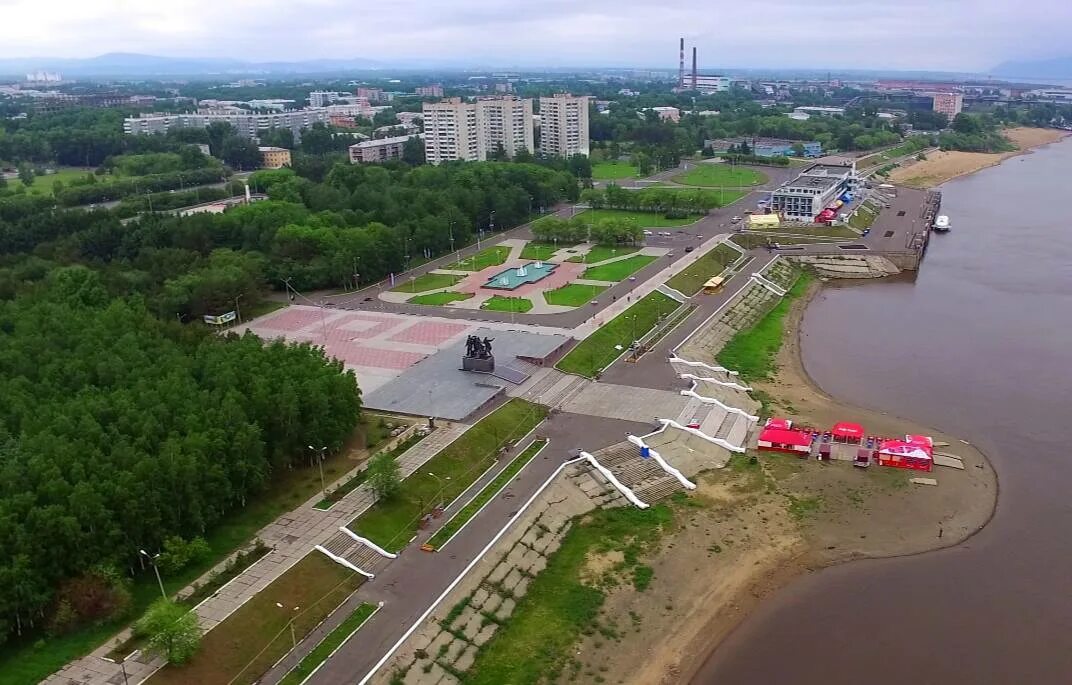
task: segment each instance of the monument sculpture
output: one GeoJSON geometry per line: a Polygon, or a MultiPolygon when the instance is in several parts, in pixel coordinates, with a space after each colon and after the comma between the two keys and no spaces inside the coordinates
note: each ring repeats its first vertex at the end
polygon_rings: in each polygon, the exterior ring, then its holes
{"type": "Polygon", "coordinates": [[[463,360],[463,370],[490,373],[495,369],[494,357],[492,353],[492,343],[494,339],[486,337],[482,339],[475,335],[469,335],[466,342],[466,350],[463,360]]]}

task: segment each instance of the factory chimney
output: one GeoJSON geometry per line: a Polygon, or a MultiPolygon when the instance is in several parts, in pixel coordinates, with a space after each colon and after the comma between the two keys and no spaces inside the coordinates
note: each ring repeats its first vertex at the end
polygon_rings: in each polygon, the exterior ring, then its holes
{"type": "Polygon", "coordinates": [[[680,39],[679,66],[679,87],[684,88],[685,84],[685,54],[684,39],[682,36],[680,39]]]}
{"type": "Polygon", "coordinates": [[[698,80],[697,63],[697,48],[693,45],[692,52],[692,81],[691,85],[693,90],[697,89],[698,80]]]}

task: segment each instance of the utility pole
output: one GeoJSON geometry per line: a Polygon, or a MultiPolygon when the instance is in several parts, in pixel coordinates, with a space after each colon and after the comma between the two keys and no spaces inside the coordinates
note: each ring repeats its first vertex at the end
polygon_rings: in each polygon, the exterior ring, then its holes
{"type": "Polygon", "coordinates": [[[167,602],[168,598],[164,588],[157,564],[156,559],[160,556],[159,552],[155,555],[149,555],[144,549],[140,549],[139,551],[141,555],[145,556],[151,563],[154,570],[163,599],[167,602]]]}
{"type": "Polygon", "coordinates": [[[236,319],[238,324],[241,324],[242,320],[241,319],[239,304],[239,300],[244,296],[244,292],[235,297],[234,301],[235,305],[236,319]]]}
{"type": "Polygon", "coordinates": [[[323,471],[323,466],[322,466],[327,448],[326,445],[318,449],[308,444],[308,448],[317,454],[317,460],[322,489],[322,493],[326,498],[326,488],[323,471]]]}

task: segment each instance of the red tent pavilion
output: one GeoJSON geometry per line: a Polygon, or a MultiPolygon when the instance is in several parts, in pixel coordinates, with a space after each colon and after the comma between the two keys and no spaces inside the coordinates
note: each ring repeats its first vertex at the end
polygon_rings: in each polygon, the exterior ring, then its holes
{"type": "Polygon", "coordinates": [[[852,443],[859,443],[864,435],[864,429],[859,423],[845,422],[837,422],[834,426],[831,432],[834,439],[839,442],[852,443]]]}
{"type": "Polygon", "coordinates": [[[811,444],[811,435],[798,430],[779,428],[774,428],[767,426],[761,433],[758,439],[758,449],[764,450],[788,452],[806,457],[810,454],[811,444]]]}
{"type": "Polygon", "coordinates": [[[880,465],[893,467],[928,471],[932,471],[933,461],[930,449],[921,445],[899,440],[885,440],[880,446],[878,453],[878,461],[880,465]]]}
{"type": "Polygon", "coordinates": [[[792,420],[781,418],[769,418],[765,423],[765,427],[768,428],[778,430],[792,430],[792,420]]]}

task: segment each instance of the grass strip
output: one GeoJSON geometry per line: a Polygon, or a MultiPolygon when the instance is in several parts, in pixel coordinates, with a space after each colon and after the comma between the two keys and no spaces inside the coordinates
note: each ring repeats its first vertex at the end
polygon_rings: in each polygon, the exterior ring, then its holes
{"type": "Polygon", "coordinates": [[[524,313],[532,309],[533,303],[529,299],[522,297],[509,297],[494,295],[481,305],[481,309],[492,311],[524,313]]]}
{"type": "Polygon", "coordinates": [[[770,378],[776,368],[774,361],[781,346],[784,335],[784,320],[789,311],[793,301],[804,293],[811,279],[807,274],[801,274],[784,297],[761,319],[753,326],[736,333],[716,356],[717,361],[723,366],[739,371],[741,379],[750,380],[760,380],[770,378]]]}
{"type": "Polygon", "coordinates": [[[606,324],[597,330],[573,349],[556,365],[560,370],[592,378],[617,358],[635,340],[640,338],[654,327],[662,318],[671,314],[680,306],[678,302],[658,292],[652,292],[637,302],[606,324]]]}
{"type": "MultiPolygon", "coordinates": [[[[529,241],[524,246],[521,253],[521,258],[527,260],[546,261],[550,259],[559,248],[553,243],[533,241],[529,241]]],[[[569,243],[563,243],[561,247],[568,247],[569,243]]]]}
{"type": "Polygon", "coordinates": [[[641,211],[620,209],[587,209],[577,214],[583,221],[591,223],[608,218],[634,220],[638,226],[645,228],[655,228],[678,227],[694,223],[704,215],[695,213],[682,218],[666,218],[662,212],[641,211]]]}
{"type": "Polygon", "coordinates": [[[496,247],[487,248],[471,256],[454,263],[444,268],[454,270],[479,271],[492,266],[502,264],[507,258],[510,252],[510,248],[506,246],[494,246],[496,247]]]}
{"type": "Polygon", "coordinates": [[[620,245],[616,246],[606,245],[594,245],[587,254],[574,256],[567,259],[568,262],[594,264],[615,257],[633,253],[640,249],[640,246],[620,245]]]}
{"type": "Polygon", "coordinates": [[[639,176],[639,172],[638,168],[629,162],[621,161],[604,161],[592,164],[592,178],[595,180],[615,180],[627,178],[634,178],[639,176]]]}
{"type": "Polygon", "coordinates": [[[548,439],[538,439],[517,456],[489,483],[468,503],[453,516],[429,539],[428,544],[439,550],[518,474],[548,443],[548,439]]]}
{"type": "Polygon", "coordinates": [[[713,187],[723,186],[730,187],[741,187],[758,185],[767,182],[767,175],[749,168],[722,163],[703,163],[695,166],[685,173],[673,177],[673,182],[685,185],[713,187]]]}
{"type": "Polygon", "coordinates": [[[520,399],[514,398],[475,424],[460,437],[441,451],[405,480],[396,495],[378,501],[362,515],[348,525],[349,529],[394,552],[400,551],[416,533],[421,518],[441,503],[450,502],[464,492],[497,458],[503,448],[522,438],[547,416],[547,408],[520,399]]]}
{"type": "Polygon", "coordinates": [[[656,260],[655,256],[641,255],[634,256],[586,269],[582,275],[584,279],[615,282],[624,280],[656,260]]]}
{"type": "Polygon", "coordinates": [[[452,291],[443,291],[440,292],[417,295],[408,299],[407,302],[415,304],[428,305],[436,305],[441,306],[456,301],[461,301],[469,299],[473,297],[473,293],[464,293],[452,291]]]}
{"type": "Polygon", "coordinates": [[[451,274],[427,273],[422,275],[408,280],[392,288],[391,292],[419,293],[446,287],[452,286],[462,280],[462,276],[451,274]]]}
{"type": "Polygon", "coordinates": [[[740,256],[740,252],[721,242],[691,265],[668,280],[666,285],[686,295],[693,295],[698,292],[709,279],[722,273],[727,265],[731,264],[740,256]]]}
{"type": "Polygon", "coordinates": [[[579,307],[598,297],[604,291],[609,288],[605,286],[571,283],[554,290],[544,292],[544,298],[547,304],[560,306],[579,307]]]}
{"type": "Polygon", "coordinates": [[[376,605],[365,602],[359,605],[355,611],[330,633],[291,671],[280,681],[278,685],[300,685],[335,651],[351,637],[378,609],[376,605]]]}
{"type": "MultiPolygon", "coordinates": [[[[317,503],[314,508],[322,510],[328,510],[336,503],[363,483],[367,477],[366,469],[362,469],[348,480],[328,493],[326,497],[317,503]]],[[[425,438],[430,433],[414,432],[409,436],[387,452],[396,458],[425,438]]]]}
{"type": "Polygon", "coordinates": [[[613,586],[634,584],[634,576],[650,576],[639,562],[640,556],[654,549],[663,531],[673,525],[674,513],[668,505],[658,505],[646,510],[624,507],[595,511],[578,520],[563,538],[560,548],[549,557],[546,568],[536,576],[509,619],[479,651],[473,664],[465,675],[466,685],[533,685],[539,682],[558,682],[582,632],[592,626],[606,597],[606,589],[613,586]],[[624,559],[610,573],[596,578],[586,577],[585,567],[591,553],[605,554],[620,551],[624,559]]]}

